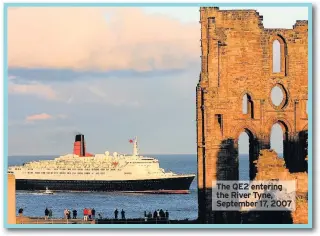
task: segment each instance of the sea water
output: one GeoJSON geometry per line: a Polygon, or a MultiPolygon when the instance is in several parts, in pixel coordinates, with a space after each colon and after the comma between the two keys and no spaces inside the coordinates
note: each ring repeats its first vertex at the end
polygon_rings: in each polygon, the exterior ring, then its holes
{"type": "MultiPolygon", "coordinates": [[[[44,216],[45,207],[51,208],[53,212],[53,217],[63,217],[63,212],[66,208],[71,210],[76,209],[78,212],[78,217],[82,217],[82,212],[85,207],[90,208],[95,208],[96,214],[100,213],[103,217],[109,218],[113,218],[115,209],[118,209],[119,213],[123,209],[127,218],[139,218],[144,216],[144,211],[153,213],[157,209],[169,210],[170,219],[196,219],[198,206],[197,195],[197,178],[195,178],[191,185],[189,194],[144,194],[128,193],[106,192],[57,192],[52,195],[46,195],[38,192],[16,191],[16,206],[18,210],[21,206],[24,210],[24,215],[29,216],[44,216]]],[[[149,156],[157,158],[160,163],[160,167],[168,171],[172,171],[176,173],[187,174],[197,174],[197,162],[196,155],[153,155],[149,154],[144,156],[149,156]]],[[[9,165],[21,165],[26,162],[32,161],[53,159],[58,156],[9,156],[9,165]]],[[[239,158],[239,176],[240,180],[249,180],[249,166],[248,155],[242,153],[239,158]]]]}

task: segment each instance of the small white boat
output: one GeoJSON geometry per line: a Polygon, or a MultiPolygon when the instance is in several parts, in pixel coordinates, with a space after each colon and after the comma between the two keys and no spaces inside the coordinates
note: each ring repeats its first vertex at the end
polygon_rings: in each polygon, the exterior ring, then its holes
{"type": "Polygon", "coordinates": [[[47,186],[46,189],[44,192],[44,194],[53,194],[53,191],[49,190],[47,186]]]}

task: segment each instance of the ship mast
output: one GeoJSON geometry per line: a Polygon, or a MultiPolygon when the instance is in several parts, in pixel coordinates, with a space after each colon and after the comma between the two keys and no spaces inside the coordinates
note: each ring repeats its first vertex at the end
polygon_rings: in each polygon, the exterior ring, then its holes
{"type": "Polygon", "coordinates": [[[139,155],[138,150],[137,137],[135,137],[133,145],[133,156],[138,156],[139,155]]]}

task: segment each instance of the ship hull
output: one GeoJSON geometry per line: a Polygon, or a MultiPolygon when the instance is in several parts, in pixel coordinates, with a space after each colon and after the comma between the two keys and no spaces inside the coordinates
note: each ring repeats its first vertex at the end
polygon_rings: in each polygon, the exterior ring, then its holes
{"type": "Polygon", "coordinates": [[[117,191],[121,192],[162,193],[188,193],[191,184],[195,176],[188,176],[186,177],[167,178],[159,179],[131,180],[106,181],[96,180],[56,180],[22,179],[16,179],[16,190],[44,190],[47,188],[51,190],[60,191],[99,191],[108,192],[117,191]]]}

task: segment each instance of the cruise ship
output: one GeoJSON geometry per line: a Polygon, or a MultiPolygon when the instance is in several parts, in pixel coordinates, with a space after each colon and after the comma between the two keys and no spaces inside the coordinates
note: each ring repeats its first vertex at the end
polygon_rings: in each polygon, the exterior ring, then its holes
{"type": "Polygon", "coordinates": [[[103,154],[94,154],[87,153],[83,134],[77,134],[75,138],[73,153],[55,158],[54,160],[44,160],[28,162],[20,166],[10,166],[8,172],[14,173],[16,180],[16,190],[43,190],[48,189],[56,191],[113,191],[130,192],[153,193],[189,193],[190,186],[195,176],[194,174],[178,174],[171,172],[167,172],[161,168],[157,159],[139,155],[137,138],[128,141],[133,145],[133,155],[123,155],[115,152],[111,154],[107,151],[103,154]]]}

